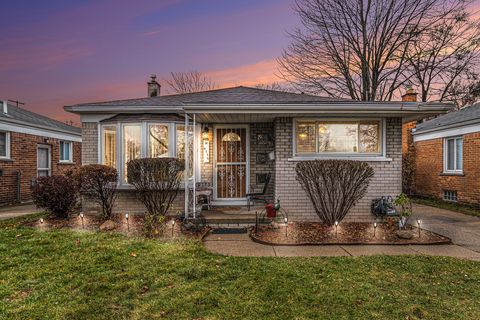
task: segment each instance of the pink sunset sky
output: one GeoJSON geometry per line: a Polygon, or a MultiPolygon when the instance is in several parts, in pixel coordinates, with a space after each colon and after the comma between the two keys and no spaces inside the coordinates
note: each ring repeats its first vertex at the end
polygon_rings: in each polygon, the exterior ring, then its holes
{"type": "MultiPolygon", "coordinates": [[[[170,72],[196,70],[206,73],[218,86],[252,85],[278,81],[276,59],[289,41],[285,34],[299,23],[292,9],[293,0],[138,0],[134,1],[118,0],[102,0],[26,1],[18,0],[0,2],[0,11],[9,17],[0,20],[0,100],[19,100],[26,103],[25,108],[62,121],[72,120],[78,122],[78,117],[63,111],[63,106],[92,101],[132,98],[146,96],[146,84],[150,74],[157,74],[160,79],[166,79],[170,72]]],[[[480,7],[480,0],[476,0],[475,7],[480,7]]]]}

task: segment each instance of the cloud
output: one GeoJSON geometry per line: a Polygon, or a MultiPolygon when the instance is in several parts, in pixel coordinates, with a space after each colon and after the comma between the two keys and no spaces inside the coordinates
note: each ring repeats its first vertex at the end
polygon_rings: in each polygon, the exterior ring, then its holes
{"type": "Polygon", "coordinates": [[[209,77],[221,87],[227,87],[241,85],[252,86],[258,84],[269,84],[280,80],[275,74],[277,69],[277,63],[275,59],[270,59],[268,60],[264,60],[254,63],[218,70],[206,72],[209,77]]]}

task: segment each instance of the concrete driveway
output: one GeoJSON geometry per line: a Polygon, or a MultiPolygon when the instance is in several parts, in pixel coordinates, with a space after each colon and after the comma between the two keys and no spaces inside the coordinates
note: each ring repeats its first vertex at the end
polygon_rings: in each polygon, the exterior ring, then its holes
{"type": "Polygon", "coordinates": [[[410,222],[416,226],[416,219],[419,218],[422,220],[422,228],[451,238],[453,243],[468,249],[478,252],[480,252],[480,218],[459,213],[443,209],[417,204],[415,204],[413,209],[414,213],[411,218],[410,222]]]}
{"type": "Polygon", "coordinates": [[[3,220],[21,216],[37,213],[44,211],[40,209],[37,209],[35,205],[31,203],[28,204],[25,204],[13,206],[4,207],[0,207],[0,220],[3,220]]]}

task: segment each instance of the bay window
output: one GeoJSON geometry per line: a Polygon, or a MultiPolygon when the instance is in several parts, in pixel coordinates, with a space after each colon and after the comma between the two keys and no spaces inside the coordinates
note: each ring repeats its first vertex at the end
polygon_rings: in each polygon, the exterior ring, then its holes
{"type": "Polygon", "coordinates": [[[382,153],[382,122],[379,120],[357,120],[353,121],[349,120],[299,120],[295,120],[295,154],[300,155],[344,154],[361,155],[378,155],[382,153]]]}
{"type": "Polygon", "coordinates": [[[451,138],[446,138],[444,141],[444,172],[449,173],[463,173],[463,137],[453,137],[451,138]]]}
{"type": "MultiPolygon", "coordinates": [[[[180,159],[185,159],[185,125],[178,123],[160,123],[143,121],[138,123],[110,123],[101,125],[101,153],[100,157],[103,164],[117,168],[119,175],[119,179],[123,185],[127,182],[128,169],[127,164],[130,160],[147,157],[153,158],[168,157],[176,157],[180,159]]],[[[189,176],[193,176],[193,128],[189,126],[189,176]]]]}

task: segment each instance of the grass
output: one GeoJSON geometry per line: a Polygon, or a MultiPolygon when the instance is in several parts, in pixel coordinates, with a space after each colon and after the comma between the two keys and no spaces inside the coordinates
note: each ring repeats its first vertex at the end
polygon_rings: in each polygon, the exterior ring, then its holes
{"type": "Polygon", "coordinates": [[[412,256],[397,257],[385,256],[354,258],[257,258],[225,257],[206,252],[200,242],[161,243],[153,240],[130,239],[114,234],[77,232],[66,230],[43,232],[18,226],[18,221],[0,223],[0,319],[287,319],[480,319],[480,263],[449,258],[412,256]]]}
{"type": "Polygon", "coordinates": [[[416,203],[435,207],[449,210],[469,215],[474,216],[480,217],[480,210],[470,206],[453,202],[449,202],[431,198],[415,198],[412,200],[416,203]]]}

